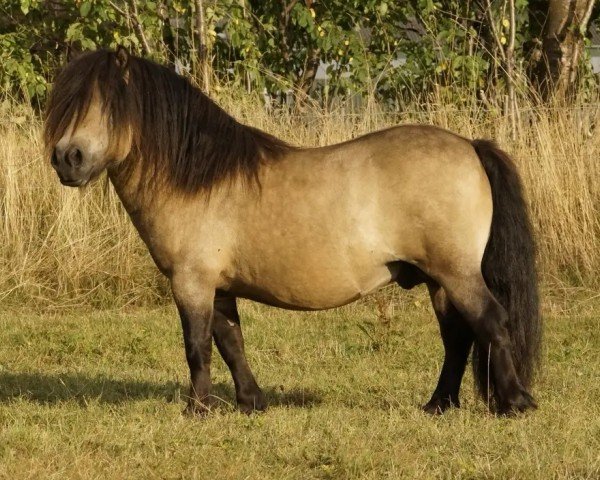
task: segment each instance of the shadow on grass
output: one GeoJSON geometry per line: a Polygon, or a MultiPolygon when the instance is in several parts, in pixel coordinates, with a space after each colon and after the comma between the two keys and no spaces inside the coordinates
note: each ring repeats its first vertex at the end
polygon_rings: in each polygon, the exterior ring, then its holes
{"type": "Polygon", "coordinates": [[[83,405],[92,402],[112,404],[118,404],[137,400],[157,398],[172,401],[179,397],[182,386],[174,382],[159,383],[142,381],[119,379],[103,376],[91,376],[76,373],[54,374],[47,374],[39,372],[0,372],[0,403],[8,403],[18,399],[45,404],[51,404],[69,401],[76,401],[83,405]]]}
{"type": "MultiPolygon", "coordinates": [[[[23,400],[43,404],[53,404],[70,401],[74,401],[83,406],[89,403],[98,403],[118,405],[140,400],[157,399],[169,402],[179,402],[184,403],[188,393],[188,386],[177,382],[152,382],[112,378],[104,376],[91,376],[76,373],[58,374],[48,374],[33,372],[0,372],[0,403],[8,403],[18,400],[23,400]]],[[[286,391],[281,388],[266,387],[263,391],[270,406],[310,407],[321,403],[320,396],[310,391],[294,389],[286,391]]],[[[235,405],[235,392],[232,385],[222,382],[213,385],[213,394],[226,404],[235,405]]]]}

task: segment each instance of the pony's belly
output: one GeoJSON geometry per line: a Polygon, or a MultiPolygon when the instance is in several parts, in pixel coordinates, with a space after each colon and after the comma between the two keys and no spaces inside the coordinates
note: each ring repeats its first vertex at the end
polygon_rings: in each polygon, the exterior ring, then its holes
{"type": "Polygon", "coordinates": [[[253,281],[236,282],[228,289],[234,295],[260,302],[265,304],[282,308],[301,310],[318,310],[338,307],[355,301],[390,283],[395,277],[395,268],[387,265],[381,265],[366,272],[362,271],[359,279],[356,272],[339,271],[336,276],[320,275],[315,275],[311,278],[305,278],[300,275],[291,274],[280,278],[276,281],[269,281],[269,276],[254,279],[253,281]]]}

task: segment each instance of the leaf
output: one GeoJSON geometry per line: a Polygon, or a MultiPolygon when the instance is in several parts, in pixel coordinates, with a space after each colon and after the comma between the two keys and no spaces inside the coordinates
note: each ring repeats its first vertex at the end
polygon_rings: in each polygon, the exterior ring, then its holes
{"type": "Polygon", "coordinates": [[[81,39],[81,44],[84,49],[89,50],[94,49],[96,46],[95,42],[92,39],[86,38],[85,37],[81,39]]]}
{"type": "Polygon", "coordinates": [[[90,12],[92,5],[90,1],[86,1],[82,3],[79,10],[82,17],[86,17],[90,12]]]}
{"type": "Polygon", "coordinates": [[[30,0],[21,0],[21,11],[26,15],[28,14],[30,7],[30,0]]]}
{"type": "Polygon", "coordinates": [[[82,25],[78,23],[72,23],[68,28],[66,34],[66,39],[70,41],[74,41],[81,40],[83,37],[82,29],[82,25]]]}

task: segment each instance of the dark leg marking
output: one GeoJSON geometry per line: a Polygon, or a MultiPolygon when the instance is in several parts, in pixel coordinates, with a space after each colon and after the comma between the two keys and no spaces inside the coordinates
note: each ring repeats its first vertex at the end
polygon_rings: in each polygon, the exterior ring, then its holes
{"type": "Polygon", "coordinates": [[[523,411],[536,407],[535,401],[521,384],[517,376],[511,353],[511,343],[507,328],[507,312],[494,297],[485,284],[481,275],[466,279],[462,279],[457,282],[446,282],[444,287],[451,300],[473,331],[480,351],[483,352],[482,365],[489,366],[489,377],[490,389],[494,396],[496,411],[501,414],[509,414],[523,411]]]}
{"type": "Polygon", "coordinates": [[[202,310],[196,310],[178,301],[176,296],[176,301],[180,316],[182,325],[187,363],[189,367],[191,384],[187,407],[184,413],[193,414],[203,414],[209,411],[212,403],[210,395],[211,385],[210,369],[212,345],[211,331],[212,309],[202,310]]]}
{"type": "Polygon", "coordinates": [[[422,409],[431,414],[441,414],[450,407],[460,407],[459,394],[461,384],[473,340],[473,332],[460,314],[448,299],[444,290],[433,281],[429,281],[427,284],[435,313],[438,320],[445,352],[444,360],[437,386],[429,401],[422,409]]]}
{"type": "Polygon", "coordinates": [[[240,325],[240,321],[235,298],[218,296],[215,300],[214,307],[213,337],[220,353],[231,372],[235,386],[237,403],[240,410],[246,414],[256,410],[263,411],[267,406],[262,392],[257,384],[246,359],[244,348],[244,342],[240,325]]]}

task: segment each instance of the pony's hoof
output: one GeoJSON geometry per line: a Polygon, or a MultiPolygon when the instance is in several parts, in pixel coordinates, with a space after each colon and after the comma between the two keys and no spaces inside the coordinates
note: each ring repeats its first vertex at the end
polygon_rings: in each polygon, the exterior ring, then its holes
{"type": "Polygon", "coordinates": [[[238,408],[241,412],[249,415],[255,412],[261,412],[266,410],[267,406],[264,396],[260,390],[258,393],[244,397],[243,399],[238,397],[237,401],[238,405],[238,408]]]}
{"type": "Polygon", "coordinates": [[[450,398],[444,398],[434,397],[426,404],[422,408],[423,411],[429,414],[434,415],[441,415],[447,410],[452,407],[458,407],[460,406],[458,401],[453,402],[450,398]]]}
{"type": "Polygon", "coordinates": [[[534,410],[538,408],[537,404],[531,395],[527,391],[520,389],[508,400],[503,402],[499,401],[498,414],[505,416],[511,416],[531,410],[534,410]]]}
{"type": "Polygon", "coordinates": [[[211,408],[210,404],[198,401],[190,401],[182,412],[183,416],[194,417],[205,417],[211,412],[211,408]]]}

